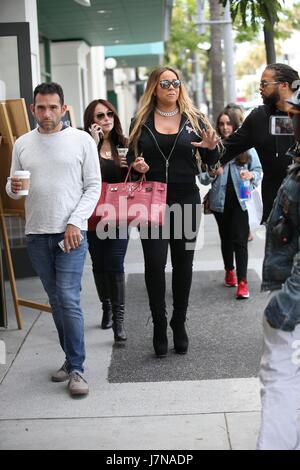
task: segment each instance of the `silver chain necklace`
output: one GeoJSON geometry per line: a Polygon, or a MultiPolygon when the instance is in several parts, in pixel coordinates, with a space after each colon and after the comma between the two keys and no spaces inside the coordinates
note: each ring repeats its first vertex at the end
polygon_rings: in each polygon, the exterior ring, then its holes
{"type": "Polygon", "coordinates": [[[164,117],[171,117],[177,115],[179,111],[179,109],[177,106],[176,109],[170,112],[166,112],[162,111],[158,108],[156,106],[155,110],[158,114],[164,117]]]}

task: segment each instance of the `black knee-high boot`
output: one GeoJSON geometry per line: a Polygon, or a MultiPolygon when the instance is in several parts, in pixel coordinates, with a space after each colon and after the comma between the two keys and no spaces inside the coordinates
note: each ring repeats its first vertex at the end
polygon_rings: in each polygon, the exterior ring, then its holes
{"type": "Polygon", "coordinates": [[[114,332],[114,338],[116,342],[124,341],[128,339],[126,333],[124,326],[125,300],[125,277],[124,273],[109,273],[110,285],[110,292],[113,316],[113,323],[112,327],[114,332]]]}
{"type": "Polygon", "coordinates": [[[101,326],[102,329],[108,329],[112,327],[112,309],[110,297],[109,282],[109,278],[107,273],[97,273],[93,272],[96,287],[99,298],[102,304],[102,309],[103,313],[102,317],[101,326]]]}
{"type": "Polygon", "coordinates": [[[188,347],[189,342],[187,334],[185,327],[186,315],[186,311],[180,311],[174,309],[172,317],[170,323],[170,325],[173,331],[173,335],[174,347],[176,353],[181,354],[186,354],[188,347]]]}
{"type": "Polygon", "coordinates": [[[167,326],[167,320],[166,311],[156,313],[158,312],[152,312],[153,324],[153,346],[157,357],[164,357],[167,355],[168,349],[167,326]]]}

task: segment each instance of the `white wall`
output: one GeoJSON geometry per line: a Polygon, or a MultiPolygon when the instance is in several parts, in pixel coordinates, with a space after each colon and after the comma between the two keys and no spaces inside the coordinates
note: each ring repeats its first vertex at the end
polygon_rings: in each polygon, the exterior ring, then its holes
{"type": "Polygon", "coordinates": [[[0,55],[1,59],[0,66],[0,79],[3,83],[2,88],[1,99],[10,99],[19,98],[20,96],[19,70],[18,63],[17,38],[12,36],[10,37],[0,37],[0,55]]]}
{"type": "Polygon", "coordinates": [[[104,51],[104,47],[100,46],[96,47],[90,47],[90,53],[88,59],[88,71],[89,93],[89,101],[101,98],[106,100],[107,94],[106,81],[104,72],[105,68],[105,63],[104,65],[105,58],[104,51]]]}
{"type": "MultiPolygon", "coordinates": [[[[29,22],[30,34],[31,59],[32,71],[32,87],[34,88],[41,80],[40,75],[39,52],[39,45],[37,19],[37,9],[36,0],[0,0],[0,22],[4,23],[17,22],[29,22]]],[[[12,93],[15,97],[19,97],[19,94],[16,96],[15,86],[12,82],[12,77],[7,76],[5,82],[6,82],[7,98],[11,96],[12,93]]],[[[1,69],[5,67],[5,60],[7,60],[7,55],[5,56],[1,55],[1,69]]],[[[14,49],[12,44],[5,54],[12,53],[12,57],[14,57],[14,49]]]]}
{"type": "Polygon", "coordinates": [[[52,80],[59,83],[63,88],[65,96],[65,102],[73,107],[75,114],[77,127],[83,127],[83,112],[89,101],[89,97],[87,73],[88,62],[87,61],[87,57],[90,52],[90,48],[84,41],[69,41],[67,42],[57,42],[51,44],[52,80]]]}
{"type": "Polygon", "coordinates": [[[124,69],[114,69],[114,78],[115,90],[117,95],[118,103],[118,108],[120,120],[123,128],[124,133],[128,136],[131,119],[135,115],[137,103],[136,100],[136,94],[135,85],[129,84],[129,81],[135,80],[135,73],[134,69],[128,68],[124,69]]]}
{"type": "Polygon", "coordinates": [[[33,88],[35,88],[37,84],[41,83],[40,69],[39,46],[38,22],[37,15],[37,9],[36,0],[25,0],[25,13],[26,19],[30,24],[30,36],[31,54],[32,72],[32,76],[33,88]]]}

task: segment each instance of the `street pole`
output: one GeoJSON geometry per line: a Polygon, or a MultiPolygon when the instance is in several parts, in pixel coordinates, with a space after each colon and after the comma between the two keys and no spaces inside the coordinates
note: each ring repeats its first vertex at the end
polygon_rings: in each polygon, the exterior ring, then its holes
{"type": "Polygon", "coordinates": [[[224,53],[225,69],[226,93],[226,98],[227,104],[231,102],[235,102],[236,98],[236,89],[234,67],[234,47],[232,35],[232,22],[230,10],[230,1],[228,0],[225,7],[224,12],[224,20],[205,21],[204,16],[204,6],[205,0],[197,0],[197,23],[199,35],[203,34],[205,31],[205,26],[215,24],[223,24],[224,53]]]}
{"type": "Polygon", "coordinates": [[[227,104],[236,101],[236,89],[234,67],[234,47],[232,35],[232,25],[230,9],[230,4],[229,0],[228,0],[225,7],[224,14],[224,24],[223,28],[224,48],[225,73],[226,95],[226,100],[227,104]]]}
{"type": "Polygon", "coordinates": [[[194,82],[195,100],[196,107],[199,109],[201,106],[203,100],[202,99],[202,82],[201,77],[200,66],[197,52],[194,52],[191,54],[192,58],[192,66],[194,78],[194,82]]]}

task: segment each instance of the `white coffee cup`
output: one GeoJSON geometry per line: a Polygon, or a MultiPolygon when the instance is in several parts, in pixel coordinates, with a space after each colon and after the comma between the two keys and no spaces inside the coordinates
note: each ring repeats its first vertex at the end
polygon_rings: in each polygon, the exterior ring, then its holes
{"type": "Polygon", "coordinates": [[[128,150],[128,148],[117,148],[118,154],[120,158],[122,157],[126,157],[128,150]]]}
{"type": "Polygon", "coordinates": [[[20,179],[22,183],[22,189],[17,192],[18,195],[28,195],[29,191],[30,179],[30,173],[29,171],[21,170],[17,170],[19,171],[15,171],[14,176],[20,179]]]}

